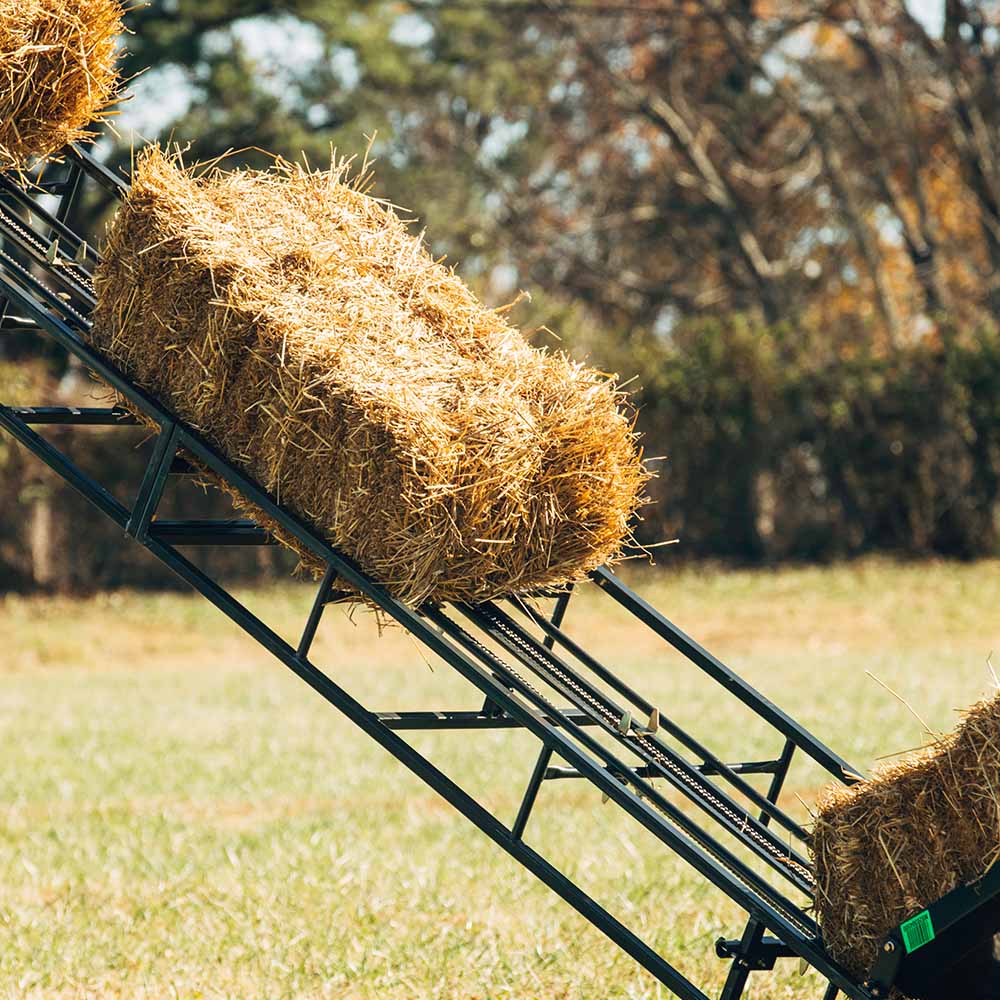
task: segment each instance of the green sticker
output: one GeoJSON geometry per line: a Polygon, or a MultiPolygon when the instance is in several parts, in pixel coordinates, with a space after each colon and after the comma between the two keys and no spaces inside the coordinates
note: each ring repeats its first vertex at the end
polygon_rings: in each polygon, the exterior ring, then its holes
{"type": "Polygon", "coordinates": [[[930,913],[926,910],[900,925],[900,929],[903,941],[907,954],[911,953],[934,940],[935,934],[930,913]]]}

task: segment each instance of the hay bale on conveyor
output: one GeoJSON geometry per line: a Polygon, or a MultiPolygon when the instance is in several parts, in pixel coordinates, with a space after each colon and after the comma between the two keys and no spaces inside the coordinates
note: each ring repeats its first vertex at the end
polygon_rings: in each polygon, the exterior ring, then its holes
{"type": "Polygon", "coordinates": [[[123,29],[123,8],[119,0],[0,0],[0,169],[24,169],[32,157],[52,154],[68,143],[88,137],[86,127],[113,105],[118,82],[116,67],[116,37],[123,29]]]}
{"type": "Polygon", "coordinates": [[[825,943],[833,955],[860,978],[870,970],[882,939],[894,927],[950,891],[982,877],[1000,854],[1000,701],[999,697],[981,702],[967,711],[959,727],[926,751],[878,769],[870,782],[828,790],[820,800],[812,845],[818,886],[816,908],[825,943]]]}
{"type": "MultiPolygon", "coordinates": [[[[274,171],[212,172],[197,178],[154,147],[139,157],[130,193],[113,224],[95,281],[99,299],[94,326],[95,345],[285,504],[404,600],[476,600],[573,580],[617,554],[647,481],[622,395],[608,378],[565,357],[532,349],[498,312],[484,308],[454,272],[434,260],[392,209],[345,182],[345,165],[315,173],[280,161],[274,171]]],[[[262,514],[236,497],[242,508],[267,524],[262,514]]],[[[285,537],[308,565],[314,559],[285,537]]]]}

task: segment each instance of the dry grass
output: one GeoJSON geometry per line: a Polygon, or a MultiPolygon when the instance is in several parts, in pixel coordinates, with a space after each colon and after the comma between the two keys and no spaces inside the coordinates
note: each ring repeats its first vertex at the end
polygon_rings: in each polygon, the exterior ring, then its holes
{"type": "Polygon", "coordinates": [[[859,976],[872,966],[882,939],[895,926],[951,890],[983,876],[1000,854],[1000,697],[993,697],[968,708],[959,727],[923,751],[879,767],[872,780],[848,789],[828,789],[820,799],[813,846],[818,885],[817,910],[826,941],[832,952],[859,976]]]}
{"type": "MultiPolygon", "coordinates": [[[[365,194],[366,175],[348,183],[346,162],[317,173],[279,161],[271,172],[188,172],[155,147],[138,158],[131,192],[111,228],[96,282],[95,345],[201,432],[243,469],[399,596],[408,600],[481,600],[508,592],[564,584],[616,555],[646,480],[622,395],[608,378],[563,356],[532,349],[500,313],[482,306],[455,273],[433,259],[389,206],[365,194]]],[[[284,537],[308,565],[314,558],[284,537]]],[[[241,506],[266,524],[268,520],[243,501],[241,506]]]]}
{"type": "Polygon", "coordinates": [[[68,143],[90,137],[87,126],[110,113],[119,83],[116,67],[117,36],[123,31],[121,0],[0,0],[0,169],[24,169],[34,157],[55,153],[68,143]]]}
{"type": "MultiPolygon", "coordinates": [[[[0,599],[0,733],[0,998],[137,998],[328,997],[346,1000],[502,1000],[515,997],[584,1000],[663,1000],[668,994],[606,940],[199,598],[122,592],[88,599],[0,599]]],[[[850,566],[757,573],[675,570],[639,580],[642,593],[862,769],[876,757],[920,742],[921,729],[906,709],[864,674],[869,670],[904,695],[935,730],[951,728],[954,706],[972,703],[990,682],[984,658],[1000,645],[995,608],[1000,600],[1000,564],[901,566],[870,560],[850,566]]],[[[529,839],[715,997],[728,967],[713,956],[712,941],[742,931],[739,912],[582,782],[547,783],[527,833],[529,839]]],[[[583,589],[570,607],[569,626],[594,652],[713,747],[734,758],[761,759],[778,748],[737,707],[659,643],[629,627],[602,596],[583,589]]],[[[402,630],[378,632],[370,617],[330,608],[317,639],[316,659],[355,695],[374,708],[469,708],[481,701],[443,664],[431,670],[402,630]]],[[[534,760],[532,743],[505,732],[471,740],[456,733],[416,736],[417,747],[509,821],[534,760]]],[[[285,637],[294,637],[308,612],[312,587],[290,585],[239,594],[285,637]]],[[[755,1000],[816,1000],[822,986],[790,960],[753,982],[755,1000]]],[[[805,766],[793,772],[783,804],[801,816],[823,779],[805,766]]]]}

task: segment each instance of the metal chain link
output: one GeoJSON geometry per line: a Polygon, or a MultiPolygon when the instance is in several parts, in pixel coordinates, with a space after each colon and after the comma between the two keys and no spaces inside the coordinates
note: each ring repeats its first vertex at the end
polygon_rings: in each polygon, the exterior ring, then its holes
{"type": "MultiPolygon", "coordinates": [[[[5,207],[0,206],[0,212],[6,225],[17,232],[24,241],[32,245],[34,249],[44,257],[49,248],[38,234],[5,207]]],[[[65,260],[59,265],[71,273],[76,281],[91,295],[96,295],[92,279],[85,269],[73,261],[65,260]]]]}
{"type": "MultiPolygon", "coordinates": [[[[90,320],[67,302],[63,300],[60,295],[60,303],[58,308],[78,323],[82,329],[86,329],[90,327],[90,320]]],[[[27,271],[28,270],[5,251],[0,248],[0,260],[6,263],[13,269],[16,275],[19,269],[27,271]]],[[[58,294],[48,289],[54,295],[58,294]]]]}
{"type": "MultiPolygon", "coordinates": [[[[753,839],[770,854],[809,882],[814,884],[814,877],[809,870],[777,849],[770,840],[748,825],[749,815],[741,816],[723,802],[708,789],[696,782],[687,772],[668,757],[646,735],[630,732],[621,734],[624,739],[632,739],[645,749],[648,754],[677,777],[697,795],[727,817],[753,839]]],[[[502,621],[489,612],[484,612],[492,625],[504,634],[530,657],[556,676],[596,710],[613,729],[617,729],[620,718],[610,707],[595,698],[572,677],[554,663],[547,660],[543,662],[537,652],[524,638],[502,621]]]]}
{"type": "MultiPolygon", "coordinates": [[[[741,826],[746,822],[709,792],[690,780],[688,776],[645,737],[633,735],[645,748],[673,773],[683,779],[696,795],[721,809],[741,826]]],[[[555,674],[589,704],[615,730],[619,721],[614,712],[594,698],[574,680],[557,667],[546,662],[543,667],[555,674]]],[[[815,883],[811,872],[778,850],[749,826],[743,831],[750,835],[776,860],[803,876],[811,884],[815,883]]],[[[538,662],[538,654],[524,639],[485,609],[478,609],[495,627],[538,662]]],[[[541,704],[556,717],[560,714],[558,708],[515,668],[505,661],[500,661],[506,669],[537,697],[541,704]]],[[[708,844],[701,844],[702,849],[708,853],[752,894],[760,898],[760,891],[751,884],[708,844]]],[[[769,905],[776,909],[808,937],[813,936],[814,930],[803,923],[800,915],[773,900],[768,900],[769,905]]],[[[456,624],[462,636],[489,657],[497,657],[484,644],[456,624]]],[[[668,812],[653,800],[648,800],[650,805],[674,823],[668,812]]]]}

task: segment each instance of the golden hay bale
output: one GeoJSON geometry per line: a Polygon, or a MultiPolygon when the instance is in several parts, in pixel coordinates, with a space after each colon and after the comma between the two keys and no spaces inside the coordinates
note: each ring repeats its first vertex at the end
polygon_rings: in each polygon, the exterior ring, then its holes
{"type": "Polygon", "coordinates": [[[1000,853],[1000,696],[980,702],[965,712],[960,727],[923,752],[877,769],[872,780],[852,786],[827,789],[820,798],[812,845],[817,881],[817,914],[827,948],[856,975],[863,976],[872,966],[882,939],[894,927],[946,893],[983,876],[1000,853]]]}
{"type": "Polygon", "coordinates": [[[118,86],[116,37],[123,29],[123,8],[119,0],[0,0],[0,169],[23,169],[32,157],[53,154],[69,142],[89,137],[85,127],[110,109],[118,86]]]}
{"type": "MultiPolygon", "coordinates": [[[[481,600],[510,592],[563,584],[616,556],[647,480],[621,393],[605,376],[559,355],[532,349],[497,311],[486,309],[452,271],[433,259],[390,207],[345,181],[347,163],[315,173],[279,160],[274,171],[213,171],[197,177],[155,147],[139,156],[130,193],[109,230],[103,261],[96,275],[95,345],[292,510],[404,600],[481,600]]],[[[237,504],[273,528],[261,513],[237,497],[237,504]]],[[[284,538],[313,569],[315,559],[284,538]]]]}

